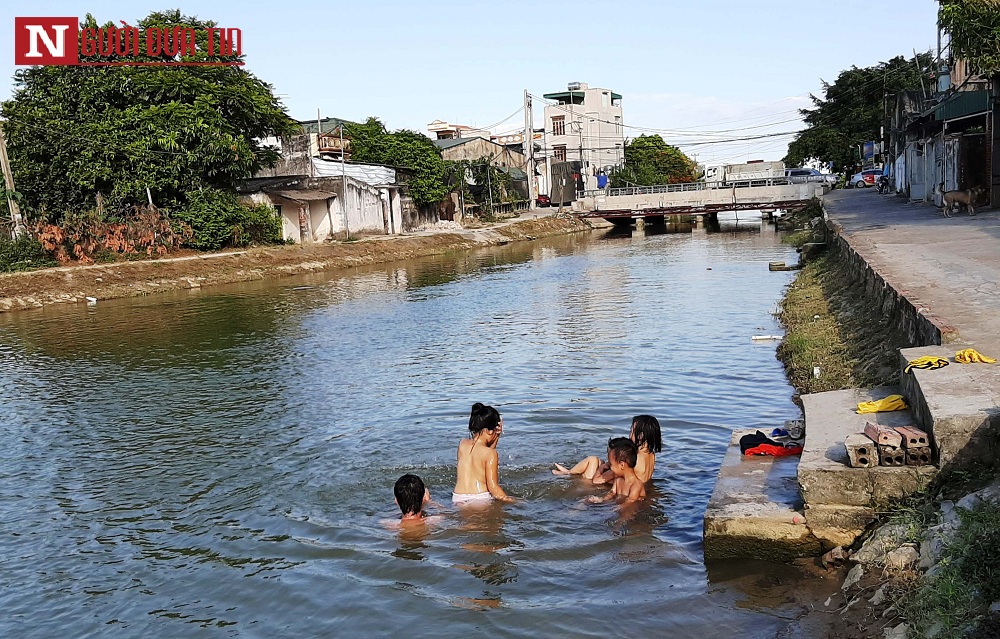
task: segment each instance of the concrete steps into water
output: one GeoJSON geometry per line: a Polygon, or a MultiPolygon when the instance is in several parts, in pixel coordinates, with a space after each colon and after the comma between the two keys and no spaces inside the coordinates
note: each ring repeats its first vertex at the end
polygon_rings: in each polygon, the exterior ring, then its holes
{"type": "MultiPolygon", "coordinates": [[[[805,415],[806,436],[802,458],[745,458],[740,454],[738,440],[746,431],[735,431],[705,515],[705,558],[742,557],[773,559],[817,554],[821,549],[852,544],[890,502],[925,489],[939,473],[1000,463],[1000,365],[954,363],[954,353],[963,346],[947,345],[901,350],[901,367],[910,359],[935,354],[953,361],[949,366],[933,370],[916,369],[902,376],[902,388],[849,389],[801,396],[805,415]],[[913,424],[931,435],[935,466],[850,468],[844,441],[849,434],[862,432],[867,421],[892,426],[913,424]],[[858,415],[857,403],[881,399],[896,392],[905,395],[910,410],[858,415]]],[[[1000,354],[983,350],[986,355],[996,356],[1000,354]]]]}
{"type": "MultiPolygon", "coordinates": [[[[943,472],[970,468],[979,464],[996,465],[1000,462],[1000,364],[960,364],[954,362],[955,352],[967,346],[951,344],[940,346],[928,346],[901,350],[901,364],[921,356],[933,355],[947,358],[952,364],[936,370],[913,369],[910,374],[903,374],[903,392],[914,411],[917,421],[932,435],[936,457],[943,472]]],[[[981,345],[976,348],[983,354],[1000,360],[1000,346],[981,345]]]]}
{"type": "Polygon", "coordinates": [[[704,550],[706,559],[721,559],[747,557],[780,560],[817,554],[821,546],[807,527],[796,474],[798,457],[743,456],[738,442],[743,435],[755,433],[755,430],[735,430],[720,469],[716,485],[706,511],[704,522],[704,550]]]}
{"type": "Polygon", "coordinates": [[[797,471],[797,478],[805,508],[806,523],[814,535],[827,547],[851,544],[891,501],[911,494],[927,486],[937,469],[932,466],[917,466],[856,468],[848,466],[848,457],[844,442],[848,435],[864,432],[865,422],[894,426],[915,425],[915,420],[909,411],[884,412],[869,414],[856,414],[857,403],[878,400],[900,392],[896,388],[881,387],[868,390],[852,389],[805,395],[801,397],[804,407],[806,427],[806,441],[797,471]]]}

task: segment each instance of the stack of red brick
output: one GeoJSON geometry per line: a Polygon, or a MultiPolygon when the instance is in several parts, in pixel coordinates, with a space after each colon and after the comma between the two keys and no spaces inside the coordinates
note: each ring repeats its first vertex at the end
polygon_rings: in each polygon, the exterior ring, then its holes
{"type": "Polygon", "coordinates": [[[845,441],[850,466],[865,468],[879,466],[920,466],[930,464],[932,459],[929,435],[911,425],[894,427],[868,422],[865,426],[864,433],[858,433],[848,436],[845,441]]]}

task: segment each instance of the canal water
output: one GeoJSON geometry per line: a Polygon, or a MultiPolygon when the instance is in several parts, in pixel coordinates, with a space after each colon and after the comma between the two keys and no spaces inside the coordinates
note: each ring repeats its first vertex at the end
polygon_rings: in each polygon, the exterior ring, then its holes
{"type": "Polygon", "coordinates": [[[792,274],[768,272],[770,260],[795,260],[770,227],[755,220],[715,232],[610,234],[599,232],[356,270],[0,316],[0,562],[0,637],[220,637],[713,636],[772,637],[788,625],[788,613],[705,569],[701,546],[702,516],[732,428],[770,429],[798,415],[772,343],[751,342],[751,335],[780,332],[772,313],[792,274]],[[608,437],[627,434],[633,414],[655,414],[663,427],[664,443],[647,503],[628,517],[612,506],[580,503],[596,491],[582,482],[550,475],[551,464],[603,453],[608,437]],[[496,406],[504,415],[505,433],[499,445],[502,484],[518,503],[465,512],[450,506],[458,441],[466,434],[470,405],[478,401],[496,406]],[[398,515],[391,493],[395,479],[407,471],[421,475],[430,487],[440,522],[405,535],[384,525],[398,515]]]}

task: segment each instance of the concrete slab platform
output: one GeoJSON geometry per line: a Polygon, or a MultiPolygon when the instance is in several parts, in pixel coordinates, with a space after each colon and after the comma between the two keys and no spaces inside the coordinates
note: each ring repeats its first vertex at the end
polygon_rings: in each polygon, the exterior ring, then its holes
{"type": "MultiPolygon", "coordinates": [[[[992,462],[1000,457],[1000,364],[959,364],[954,361],[955,352],[964,346],[951,344],[904,349],[900,350],[901,368],[908,360],[930,355],[945,357],[951,362],[948,366],[933,370],[913,369],[911,373],[902,375],[902,383],[908,397],[914,397],[914,413],[920,425],[931,434],[941,470],[992,462]]],[[[978,348],[982,354],[1000,359],[1000,353],[978,348]]]]}
{"type": "Polygon", "coordinates": [[[804,501],[807,506],[836,505],[872,508],[880,508],[892,499],[907,496],[927,486],[938,469],[932,466],[920,466],[853,468],[849,466],[844,440],[850,434],[863,432],[866,420],[892,426],[906,425],[916,423],[909,411],[862,414],[855,413],[858,402],[877,400],[899,392],[896,388],[882,387],[869,390],[854,389],[802,395],[806,422],[806,442],[798,468],[798,480],[804,501]]]}
{"type": "Polygon", "coordinates": [[[806,424],[806,441],[797,471],[807,524],[813,534],[826,548],[852,544],[876,517],[878,512],[889,500],[910,495],[926,487],[937,472],[935,466],[920,466],[856,468],[848,466],[848,454],[843,442],[849,434],[863,432],[865,423],[869,421],[890,426],[899,426],[916,423],[910,411],[856,414],[857,403],[877,400],[900,391],[896,388],[880,387],[870,390],[854,389],[802,395],[806,424]]]}
{"type": "Polygon", "coordinates": [[[754,558],[780,561],[791,558],[815,556],[821,547],[805,524],[796,476],[798,457],[743,456],[739,447],[739,438],[755,430],[736,430],[733,435],[719,472],[716,485],[706,510],[704,522],[704,549],[706,559],[739,558],[754,558]]]}
{"type": "Polygon", "coordinates": [[[837,546],[850,546],[878,516],[876,509],[862,506],[828,505],[807,506],[804,508],[807,524],[813,534],[821,543],[824,551],[837,546]]]}

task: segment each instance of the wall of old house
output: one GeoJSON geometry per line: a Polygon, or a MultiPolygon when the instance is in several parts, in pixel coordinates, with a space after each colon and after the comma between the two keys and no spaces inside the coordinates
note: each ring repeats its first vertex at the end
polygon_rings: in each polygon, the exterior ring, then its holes
{"type": "Polygon", "coordinates": [[[501,145],[492,142],[483,138],[474,138],[462,144],[441,150],[442,158],[449,161],[473,161],[491,157],[491,164],[503,167],[524,168],[526,161],[524,155],[501,145]]]}
{"type": "Polygon", "coordinates": [[[334,222],[333,233],[338,234],[348,230],[352,235],[356,233],[387,233],[388,220],[384,214],[382,191],[362,182],[350,178],[346,180],[347,191],[345,196],[343,180],[332,179],[331,189],[338,194],[332,204],[334,222]],[[345,205],[347,212],[345,229],[345,205]]]}
{"type": "Polygon", "coordinates": [[[281,152],[281,159],[275,167],[268,169],[263,169],[257,173],[255,177],[275,177],[295,175],[304,175],[309,176],[313,175],[310,142],[308,135],[296,135],[278,140],[273,138],[264,141],[280,146],[281,152]]]}
{"type": "MultiPolygon", "coordinates": [[[[305,189],[334,193],[334,198],[309,200],[306,204],[310,239],[317,242],[345,233],[348,228],[351,234],[400,232],[404,225],[404,216],[399,196],[393,198],[390,189],[378,188],[350,178],[346,179],[346,197],[344,193],[344,180],[340,178],[312,178],[303,185],[305,189]]],[[[299,212],[301,203],[272,192],[256,192],[245,197],[251,201],[281,208],[282,236],[295,242],[300,242],[299,212]]]]}

